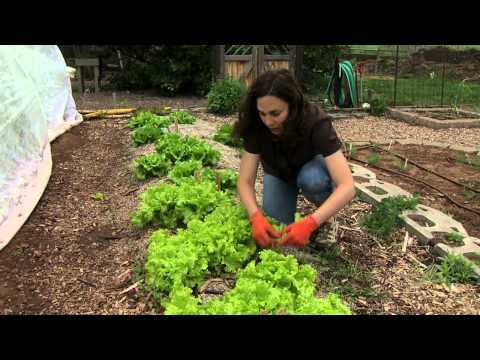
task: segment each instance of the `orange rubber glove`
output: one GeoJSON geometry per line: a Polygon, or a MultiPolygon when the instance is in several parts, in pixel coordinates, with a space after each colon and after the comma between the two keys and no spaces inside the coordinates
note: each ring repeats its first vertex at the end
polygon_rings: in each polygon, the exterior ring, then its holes
{"type": "Polygon", "coordinates": [[[280,232],[276,231],[266,218],[264,216],[260,210],[258,210],[250,217],[250,221],[252,225],[252,236],[259,246],[264,247],[271,246],[273,241],[281,236],[280,232]]]}
{"type": "Polygon", "coordinates": [[[311,235],[313,231],[319,227],[319,225],[316,221],[312,214],[311,215],[298,222],[288,225],[283,231],[287,235],[279,241],[279,245],[286,245],[302,247],[307,244],[311,235]]]}

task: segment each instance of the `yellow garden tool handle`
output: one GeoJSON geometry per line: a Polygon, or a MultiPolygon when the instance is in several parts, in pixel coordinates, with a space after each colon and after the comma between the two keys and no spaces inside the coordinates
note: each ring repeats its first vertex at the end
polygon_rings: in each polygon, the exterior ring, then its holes
{"type": "Polygon", "coordinates": [[[85,119],[89,119],[99,117],[101,117],[105,115],[117,115],[126,114],[134,112],[137,108],[126,108],[124,109],[110,109],[100,110],[93,112],[87,114],[82,117],[85,119]]]}

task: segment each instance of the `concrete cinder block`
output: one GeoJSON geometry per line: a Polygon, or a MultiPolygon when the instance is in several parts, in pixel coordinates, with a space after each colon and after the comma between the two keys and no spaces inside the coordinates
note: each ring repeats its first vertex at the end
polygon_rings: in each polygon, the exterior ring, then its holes
{"type": "Polygon", "coordinates": [[[363,178],[368,180],[372,179],[376,179],[376,174],[366,168],[352,163],[348,163],[351,169],[352,173],[353,176],[363,178]]]}
{"type": "Polygon", "coordinates": [[[407,230],[416,235],[423,244],[429,244],[434,237],[433,233],[438,232],[450,233],[455,231],[460,233],[466,237],[469,236],[462,224],[440,211],[430,207],[421,204],[418,205],[416,210],[408,210],[402,213],[399,217],[405,222],[405,226],[407,230]],[[427,224],[422,224],[419,222],[426,222],[427,224]]]}
{"type": "Polygon", "coordinates": [[[375,205],[381,202],[384,198],[398,196],[403,196],[412,197],[412,194],[406,191],[395,185],[375,179],[370,179],[370,181],[366,183],[355,183],[356,188],[359,190],[358,196],[365,201],[375,205]]]}

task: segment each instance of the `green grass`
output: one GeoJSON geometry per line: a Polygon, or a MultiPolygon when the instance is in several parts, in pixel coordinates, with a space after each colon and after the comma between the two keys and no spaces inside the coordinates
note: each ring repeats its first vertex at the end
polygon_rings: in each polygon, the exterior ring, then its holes
{"type": "Polygon", "coordinates": [[[470,166],[474,168],[475,169],[480,171],[480,156],[476,155],[470,155],[472,154],[467,155],[463,152],[457,152],[456,159],[457,164],[461,164],[470,166]]]}
{"type": "Polygon", "coordinates": [[[466,259],[460,255],[449,254],[442,258],[440,264],[434,264],[425,270],[424,277],[427,281],[438,282],[442,282],[447,284],[458,283],[468,283],[472,282],[477,278],[473,267],[473,263],[466,259]]]}
{"type": "MultiPolygon", "coordinates": [[[[396,52],[396,45],[349,45],[350,52],[355,55],[373,55],[386,56],[395,56],[396,52]]],[[[400,57],[403,57],[418,50],[422,48],[434,48],[440,45],[399,45],[399,53],[400,57]]],[[[441,45],[447,47],[453,50],[460,50],[475,49],[480,50],[480,45],[441,45]]]]}
{"type": "Polygon", "coordinates": [[[477,203],[475,202],[480,202],[480,194],[469,190],[468,191],[464,191],[464,193],[463,194],[466,200],[472,202],[477,203]]]}
{"type": "Polygon", "coordinates": [[[408,162],[406,166],[405,165],[405,161],[397,159],[395,162],[395,166],[400,170],[400,172],[404,173],[408,173],[412,168],[412,167],[408,162]]]}
{"type": "Polygon", "coordinates": [[[464,235],[460,234],[462,233],[454,232],[452,232],[447,235],[447,240],[451,241],[456,243],[463,244],[464,235]]]}
{"type": "MultiPolygon", "coordinates": [[[[419,79],[409,79],[401,78],[397,80],[397,86],[396,105],[413,105],[417,106],[428,105],[441,105],[441,99],[442,85],[441,76],[434,79],[427,78],[419,79]]],[[[450,105],[457,104],[457,106],[464,104],[480,104],[480,84],[473,84],[469,83],[462,89],[460,80],[445,79],[443,101],[443,105],[450,105]]],[[[364,98],[368,89],[374,92],[385,96],[389,104],[393,103],[394,80],[374,79],[363,79],[363,90],[364,98]]]]}
{"type": "Polygon", "coordinates": [[[369,154],[367,158],[367,163],[370,165],[376,165],[378,164],[380,160],[380,156],[378,154],[374,153],[370,154],[369,154]]]}

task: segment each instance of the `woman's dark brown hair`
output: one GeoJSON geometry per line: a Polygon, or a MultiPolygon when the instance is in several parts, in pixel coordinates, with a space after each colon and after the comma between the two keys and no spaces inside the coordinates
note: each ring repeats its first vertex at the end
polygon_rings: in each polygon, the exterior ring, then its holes
{"type": "Polygon", "coordinates": [[[248,91],[245,99],[240,108],[238,121],[234,124],[234,135],[238,138],[244,139],[254,133],[261,131],[266,131],[267,127],[262,123],[257,107],[257,99],[266,96],[276,96],[289,104],[289,114],[283,125],[283,130],[280,138],[282,142],[293,146],[301,135],[300,131],[306,104],[301,88],[292,75],[287,69],[282,70],[268,71],[259,76],[253,83],[248,91]]]}

